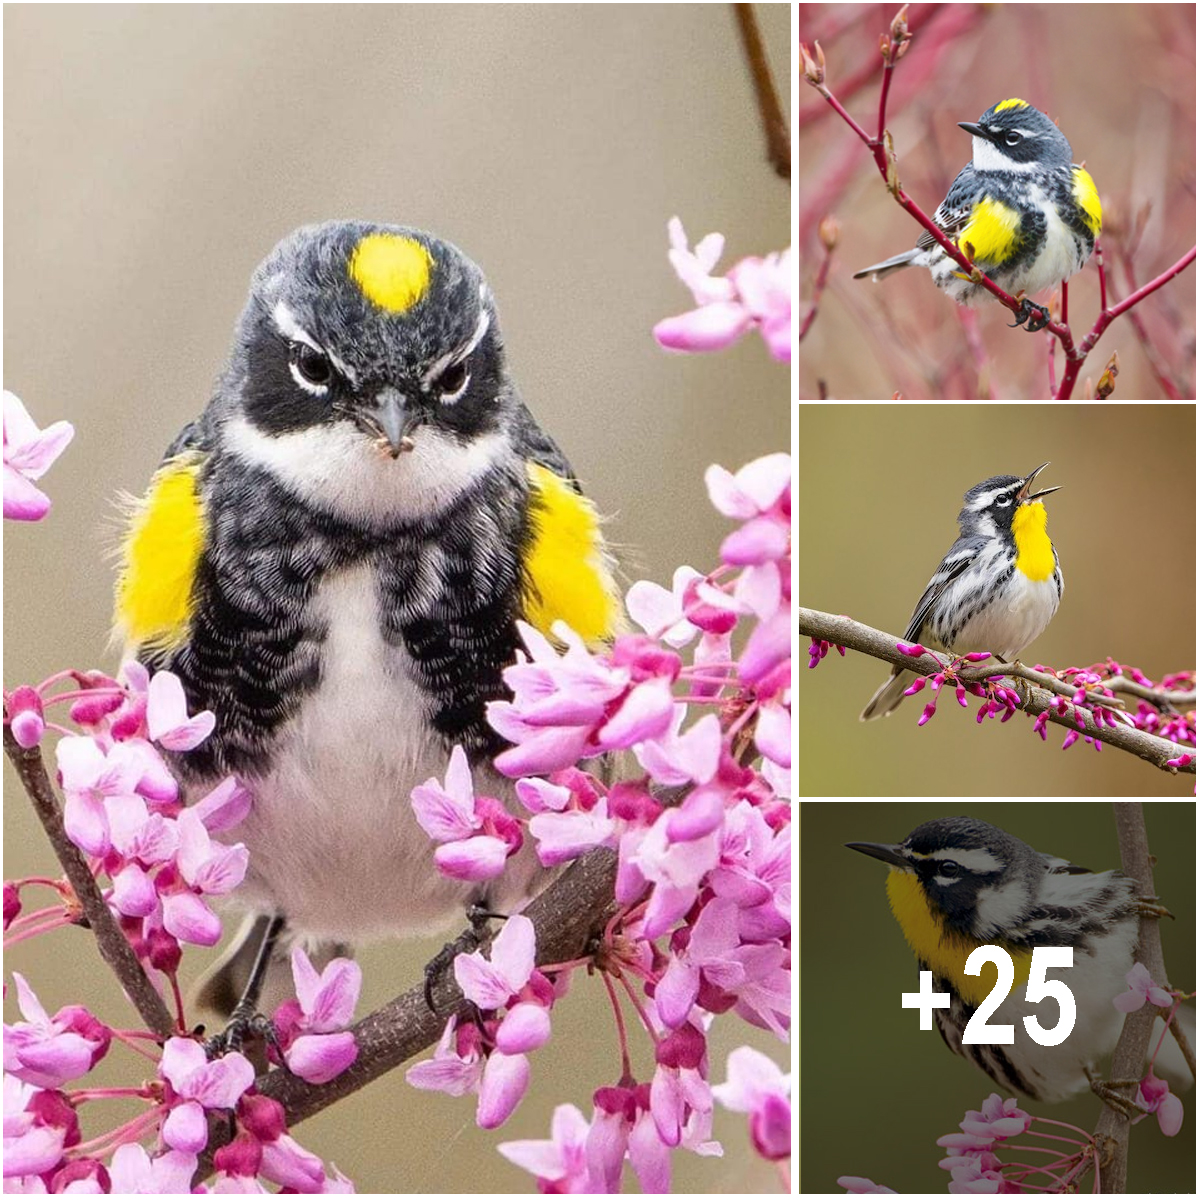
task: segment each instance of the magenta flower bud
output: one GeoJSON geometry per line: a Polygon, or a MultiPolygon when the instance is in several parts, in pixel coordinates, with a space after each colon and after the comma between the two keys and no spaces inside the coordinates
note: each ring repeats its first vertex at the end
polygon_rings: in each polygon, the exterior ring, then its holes
{"type": "Polygon", "coordinates": [[[914,695],[923,690],[926,685],[926,681],[925,677],[918,677],[910,687],[904,691],[903,695],[908,696],[914,695]]]}
{"type": "Polygon", "coordinates": [[[1070,747],[1079,738],[1079,734],[1077,730],[1072,730],[1067,733],[1062,746],[1064,750],[1070,747]]]}
{"type": "Polygon", "coordinates": [[[919,643],[913,644],[908,644],[904,642],[897,642],[896,647],[900,652],[910,657],[919,657],[929,652],[919,643]]]}
{"type": "Polygon", "coordinates": [[[238,1106],[239,1124],[261,1142],[271,1142],[276,1140],[287,1131],[284,1109],[278,1101],[255,1093],[242,1094],[238,1106]]]}
{"type": "Polygon", "coordinates": [[[45,730],[44,713],[40,694],[33,688],[27,685],[22,685],[14,690],[7,698],[6,707],[10,725],[14,738],[23,749],[30,749],[39,744],[45,730]]]}
{"type": "Polygon", "coordinates": [[[960,705],[965,708],[967,707],[966,692],[966,688],[960,683],[956,688],[956,697],[960,705]]]}
{"type": "Polygon", "coordinates": [[[932,719],[936,712],[936,702],[931,702],[926,705],[918,722],[918,727],[922,726],[932,719]]]}
{"type": "Polygon", "coordinates": [[[1193,755],[1185,753],[1173,759],[1167,760],[1166,765],[1170,767],[1179,768],[1185,768],[1190,765],[1193,759],[1193,755]]]}
{"type": "Polygon", "coordinates": [[[262,1146],[260,1141],[248,1132],[242,1131],[229,1143],[216,1150],[213,1157],[213,1163],[215,1170],[232,1177],[252,1179],[259,1173],[262,1157],[262,1146]]]}
{"type": "Polygon", "coordinates": [[[71,704],[69,711],[71,719],[77,724],[85,727],[95,725],[124,704],[124,698],[118,693],[82,697],[71,704]]]}
{"type": "Polygon", "coordinates": [[[3,885],[3,926],[6,932],[11,923],[21,911],[21,904],[19,890],[15,883],[6,880],[3,885]]]}
{"type": "Polygon", "coordinates": [[[703,1061],[707,1050],[707,1042],[702,1032],[689,1023],[675,1030],[660,1040],[656,1047],[655,1057],[659,1065],[675,1069],[698,1069],[703,1061]]]}
{"type": "Polygon", "coordinates": [[[509,1055],[521,1054],[537,1049],[549,1040],[551,1033],[551,1022],[546,1008],[539,1004],[523,1002],[515,1005],[505,1015],[497,1029],[495,1039],[497,1049],[509,1055]]]}
{"type": "Polygon", "coordinates": [[[990,652],[971,652],[964,656],[966,661],[972,663],[984,661],[991,657],[990,652]]]}

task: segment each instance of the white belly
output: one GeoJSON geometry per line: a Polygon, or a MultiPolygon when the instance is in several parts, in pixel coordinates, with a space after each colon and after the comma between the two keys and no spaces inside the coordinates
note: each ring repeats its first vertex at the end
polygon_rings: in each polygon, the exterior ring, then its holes
{"type": "Polygon", "coordinates": [[[1011,662],[1042,633],[1056,612],[1059,600],[1058,591],[1053,575],[1036,583],[1016,570],[1006,587],[1003,596],[966,622],[955,642],[954,651],[958,653],[990,651],[1011,662]]]}
{"type": "MultiPolygon", "coordinates": [[[[481,886],[448,880],[433,867],[433,843],[417,823],[409,800],[412,788],[432,777],[443,779],[449,754],[427,722],[428,700],[411,678],[407,651],[387,644],[380,633],[374,574],[370,567],[358,567],[323,582],[314,601],[330,626],[322,651],[322,682],[278,734],[271,770],[263,777],[246,779],[255,799],[250,816],[227,837],[245,843],[251,856],[247,879],[235,897],[251,908],[285,913],[292,930],[313,937],[356,942],[379,937],[431,932],[461,920],[467,903],[483,892],[481,886]]],[[[528,847],[508,865],[499,896],[490,893],[488,899],[507,913],[526,895],[537,868],[528,847]]],[[[489,770],[476,771],[476,786],[487,794],[511,801],[512,785],[489,770]]]]}

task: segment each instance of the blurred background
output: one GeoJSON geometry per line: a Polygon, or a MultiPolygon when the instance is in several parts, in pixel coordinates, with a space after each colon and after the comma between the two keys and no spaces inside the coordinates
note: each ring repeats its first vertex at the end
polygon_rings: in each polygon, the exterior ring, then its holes
{"type": "MultiPolygon", "coordinates": [[[[1121,867],[1111,805],[1079,802],[993,803],[956,802],[802,803],[800,816],[801,912],[800,968],[806,983],[801,1040],[801,1193],[832,1193],[839,1175],[865,1176],[900,1193],[944,1193],[950,1179],[937,1165],[943,1154],[935,1139],[958,1130],[958,1122],[998,1088],[988,1076],[947,1049],[937,1030],[920,1031],[917,1013],[900,1007],[900,993],[917,990],[917,963],[889,909],[885,888],[887,866],[843,847],[849,841],[898,843],[920,824],[936,817],[966,815],[994,824],[1040,851],[1060,856],[1098,872],[1121,867]]],[[[1176,918],[1159,924],[1170,983],[1186,992],[1194,988],[1196,932],[1196,806],[1190,801],[1144,804],[1157,893],[1176,918]]],[[[1192,1193],[1195,1182],[1195,1090],[1183,1094],[1186,1123],[1176,1138],[1164,1138],[1152,1118],[1131,1133],[1129,1194],[1192,1193]]],[[[1027,1112],[1093,1130],[1101,1104],[1091,1093],[1054,1104],[1022,1103],[1027,1112]]]]}
{"type": "MultiPolygon", "coordinates": [[[[1038,485],[1063,487],[1044,501],[1064,577],[1063,601],[1046,631],[1021,655],[1024,663],[1084,667],[1110,656],[1153,677],[1196,668],[1196,505],[1195,408],[1191,405],[975,405],[801,405],[800,442],[825,452],[805,455],[798,485],[799,604],[852,618],[901,637],[926,583],[958,534],[956,519],[965,491],[993,474],[1025,474],[1049,459],[1038,485]]],[[[890,669],[885,663],[848,650],[845,659],[833,652],[814,670],[801,670],[795,707],[800,748],[799,794],[818,796],[1192,796],[1196,777],[1171,775],[1109,745],[1100,754],[1082,741],[1061,753],[1064,728],[1050,724],[1045,744],[1032,732],[1031,717],[974,724],[977,702],[963,711],[950,693],[939,702],[938,715],[922,729],[915,726],[928,693],[908,698],[888,717],[862,723],[857,717],[890,669]]]]}
{"type": "MultiPolygon", "coordinates": [[[[649,334],[654,321],[692,306],[667,262],[667,219],[678,213],[693,242],[713,229],[727,235],[724,265],[789,244],[789,189],[767,163],[758,112],[730,5],[309,5],[31,6],[4,10],[5,386],[20,395],[39,424],[71,419],[77,439],[44,482],[55,507],[42,526],[8,528],[5,547],[6,683],[35,682],[66,666],[116,668],[108,641],[111,571],[105,556],[118,492],[141,492],[175,432],[202,409],[221,364],[254,267],[280,238],[304,221],[356,216],[426,228],[458,244],[485,269],[497,297],[512,370],[532,411],[563,447],[622,549],[628,575],[666,582],[681,561],[707,569],[729,524],[709,506],[701,473],[714,460],[732,468],[789,444],[788,376],[754,337],[719,355],[684,358],[663,353],[649,334]]],[[[556,1013],[554,1045],[535,1057],[532,1092],[500,1136],[475,1129],[472,1102],[415,1092],[397,1072],[299,1128],[302,1143],[351,1174],[360,1191],[529,1191],[533,1181],[494,1152],[497,1140],[548,1136],[553,1105],[570,1100],[589,1113],[592,1088],[620,1074],[612,1019],[600,989],[582,981],[556,1013]]],[[[14,951],[8,965],[29,975],[49,1010],[82,999],[120,1023],[129,1015],[83,932],[66,931],[14,951]]],[[[727,1146],[724,1160],[677,1155],[676,1191],[773,1191],[778,1176],[749,1150],[744,1119],[718,1113],[716,1134],[727,1146]]],[[[444,937],[366,953],[362,1013],[413,982],[444,937]]],[[[5,875],[48,871],[51,857],[7,774],[5,875]]],[[[785,104],[791,72],[788,5],[760,4],[756,11],[785,104]]],[[[785,1061],[786,1050],[770,1038],[746,1039],[743,1026],[731,1032],[785,1061]]],[[[724,1079],[728,1040],[713,1045],[713,1077],[724,1079]]]]}
{"type": "MultiPolygon", "coordinates": [[[[912,4],[907,13],[913,40],[895,70],[887,111],[902,187],[930,216],[971,154],[970,138],[956,123],[974,120],[999,100],[1020,97],[1055,119],[1098,186],[1104,210],[1102,237],[1110,303],[1157,277],[1195,245],[1196,44],[1194,4],[912,4]],[[1136,284],[1125,273],[1131,261],[1136,284]]],[[[989,383],[998,399],[1048,396],[1045,337],[1005,328],[1012,320],[997,302],[975,309],[988,363],[985,379],[975,367],[961,322],[962,309],[934,290],[927,270],[909,269],[879,282],[851,279],[854,272],[914,246],[921,229],[891,198],[865,146],[822,97],[802,79],[797,117],[800,293],[805,312],[824,252],[816,234],[820,219],[831,214],[841,227],[830,278],[815,321],[800,349],[800,397],[855,399],[886,399],[900,391],[906,399],[969,399],[987,396],[989,383]]],[[[810,48],[819,39],[826,58],[826,85],[870,135],[877,131],[881,62],[878,46],[900,4],[800,4],[799,40],[810,48]]],[[[1195,399],[1195,264],[1132,310],[1142,319],[1160,371],[1182,398],[1195,399]]],[[[1127,315],[1110,324],[1083,367],[1073,395],[1083,398],[1085,377],[1097,380],[1114,350],[1120,355],[1116,399],[1171,399],[1127,315]]],[[[1100,311],[1096,257],[1070,282],[1070,321],[1077,345],[1100,311]]]]}

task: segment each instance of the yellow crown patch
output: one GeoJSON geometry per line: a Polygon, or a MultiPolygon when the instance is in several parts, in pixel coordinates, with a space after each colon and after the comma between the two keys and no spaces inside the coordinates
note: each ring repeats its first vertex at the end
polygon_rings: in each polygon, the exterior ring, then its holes
{"type": "Polygon", "coordinates": [[[374,233],[361,238],[349,259],[348,272],[365,296],[377,306],[392,314],[404,314],[427,294],[433,267],[433,259],[424,245],[414,239],[402,235],[387,233],[374,233]]]}
{"type": "Polygon", "coordinates": [[[1023,99],[1015,98],[1011,98],[995,105],[994,110],[996,113],[1006,110],[1030,107],[1023,99]]]}

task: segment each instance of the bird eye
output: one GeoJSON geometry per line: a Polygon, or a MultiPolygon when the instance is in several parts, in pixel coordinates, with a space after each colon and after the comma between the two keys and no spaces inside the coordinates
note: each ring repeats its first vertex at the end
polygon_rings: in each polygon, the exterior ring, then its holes
{"type": "Polygon", "coordinates": [[[1005,141],[1008,146],[1015,146],[1022,140],[1022,136],[1019,132],[1011,131],[1006,134],[1005,141]]]}
{"type": "Polygon", "coordinates": [[[470,374],[467,359],[450,365],[437,378],[437,386],[443,403],[452,403],[461,397],[465,391],[470,381],[470,374]]]}
{"type": "Polygon", "coordinates": [[[289,364],[292,374],[301,387],[314,394],[324,394],[333,379],[334,373],[332,365],[328,357],[318,349],[305,343],[294,343],[292,350],[291,360],[289,364]]]}
{"type": "Polygon", "coordinates": [[[939,874],[946,877],[954,877],[958,875],[960,867],[958,863],[952,860],[944,860],[940,863],[939,874]]]}
{"type": "Polygon", "coordinates": [[[998,498],[996,502],[997,507],[1006,507],[1011,506],[1013,498],[1009,497],[998,498]]]}

